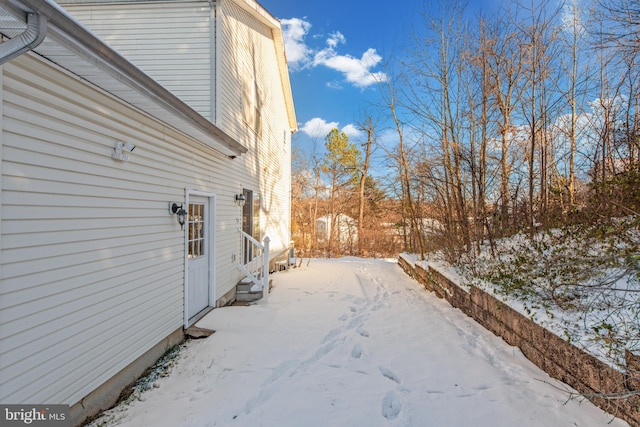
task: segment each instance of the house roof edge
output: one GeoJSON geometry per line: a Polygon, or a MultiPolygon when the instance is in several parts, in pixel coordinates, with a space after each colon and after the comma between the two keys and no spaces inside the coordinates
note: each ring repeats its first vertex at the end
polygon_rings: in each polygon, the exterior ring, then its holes
{"type": "Polygon", "coordinates": [[[93,74],[81,75],[61,62],[59,58],[55,61],[49,58],[42,45],[34,50],[42,56],[130,104],[170,125],[183,133],[192,137],[207,146],[229,157],[235,157],[249,151],[243,145],[192,108],[183,101],[127,60],[72,17],[52,0],[9,0],[4,8],[8,8],[17,18],[21,13],[34,12],[47,19],[47,37],[74,54],[88,61],[118,84],[124,84],[139,95],[128,100],[122,93],[116,94],[95,81],[93,74]],[[165,117],[158,117],[154,109],[146,103],[141,106],[140,95],[166,112],[165,117]]]}

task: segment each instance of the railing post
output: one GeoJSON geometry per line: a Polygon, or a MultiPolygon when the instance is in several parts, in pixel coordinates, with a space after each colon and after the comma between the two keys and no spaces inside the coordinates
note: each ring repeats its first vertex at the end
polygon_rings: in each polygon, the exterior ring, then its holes
{"type": "Polygon", "coordinates": [[[263,283],[263,298],[268,296],[269,290],[269,246],[270,240],[268,236],[263,239],[264,248],[263,253],[263,279],[262,277],[263,283]]]}

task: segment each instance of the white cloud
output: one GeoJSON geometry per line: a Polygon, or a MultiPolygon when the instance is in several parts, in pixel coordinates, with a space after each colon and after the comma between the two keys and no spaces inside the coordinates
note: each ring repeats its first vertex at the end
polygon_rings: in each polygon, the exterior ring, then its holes
{"type": "Polygon", "coordinates": [[[319,118],[314,118],[304,123],[305,124],[299,130],[311,137],[325,137],[333,128],[337,128],[339,123],[337,122],[327,122],[323,119],[319,118]]]}
{"type": "Polygon", "coordinates": [[[370,48],[364,53],[360,59],[354,57],[350,55],[340,55],[330,46],[316,53],[313,60],[314,66],[322,65],[343,73],[347,81],[357,87],[364,88],[380,82],[386,81],[387,77],[385,73],[381,72],[372,72],[371,69],[378,65],[383,58],[377,54],[375,49],[370,48]]]}
{"type": "Polygon", "coordinates": [[[361,131],[352,124],[347,124],[349,125],[344,126],[341,131],[345,133],[350,139],[353,138],[357,138],[359,137],[364,133],[361,131]]]}
{"type": "Polygon", "coordinates": [[[346,39],[343,34],[342,34],[338,31],[336,32],[331,34],[329,38],[328,38],[326,42],[329,47],[333,48],[337,46],[339,44],[344,44],[346,43],[346,39]]]}
{"type": "MultiPolygon", "coordinates": [[[[326,47],[320,50],[315,50],[308,45],[305,40],[312,26],[306,19],[293,18],[281,20],[284,40],[288,63],[293,71],[321,65],[341,73],[347,82],[359,88],[365,88],[373,84],[387,80],[387,75],[383,72],[377,72],[371,71],[381,62],[382,58],[373,48],[367,49],[360,58],[347,54],[339,54],[335,49],[340,45],[346,44],[346,37],[338,31],[331,33],[326,40],[326,47]]],[[[339,87],[334,83],[328,87],[339,87]]]]}
{"type": "Polygon", "coordinates": [[[281,20],[286,55],[289,66],[293,69],[300,69],[304,68],[309,64],[312,51],[306,44],[304,39],[312,26],[307,20],[296,18],[281,20]]]}
{"type": "MultiPolygon", "coordinates": [[[[311,137],[319,137],[323,138],[327,136],[333,128],[339,128],[339,122],[328,122],[321,118],[316,117],[304,123],[300,128],[301,131],[311,137]]],[[[356,138],[362,136],[362,131],[352,124],[348,124],[341,128],[341,132],[343,132],[350,138],[356,138]]]]}

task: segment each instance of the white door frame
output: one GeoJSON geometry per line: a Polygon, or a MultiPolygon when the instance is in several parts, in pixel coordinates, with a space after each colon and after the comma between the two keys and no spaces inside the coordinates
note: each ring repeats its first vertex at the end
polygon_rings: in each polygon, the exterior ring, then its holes
{"type": "MultiPolygon", "coordinates": [[[[215,264],[216,244],[216,234],[215,230],[216,226],[216,213],[215,209],[216,203],[216,196],[214,193],[192,189],[185,189],[186,206],[187,210],[190,202],[190,196],[204,197],[208,198],[208,213],[207,236],[209,244],[208,256],[209,274],[209,296],[208,307],[214,307],[216,299],[216,268],[215,264]]],[[[189,265],[188,252],[188,230],[185,226],[184,239],[184,307],[183,311],[184,319],[184,328],[189,328],[188,291],[188,269],[189,265]]]]}

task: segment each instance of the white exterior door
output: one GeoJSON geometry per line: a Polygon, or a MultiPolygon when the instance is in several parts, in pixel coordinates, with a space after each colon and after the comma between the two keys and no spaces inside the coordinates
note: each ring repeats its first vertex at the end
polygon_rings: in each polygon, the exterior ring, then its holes
{"type": "Polygon", "coordinates": [[[190,196],[188,208],[187,233],[187,282],[185,304],[186,302],[186,317],[187,323],[203,310],[209,306],[213,296],[212,257],[213,225],[211,207],[212,207],[211,198],[199,196],[190,196]]]}

